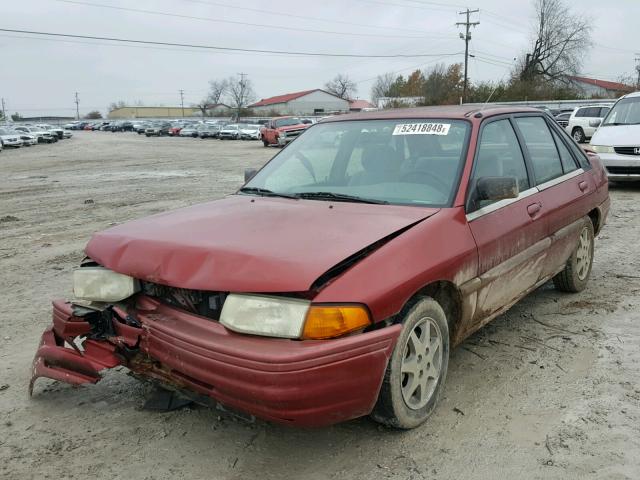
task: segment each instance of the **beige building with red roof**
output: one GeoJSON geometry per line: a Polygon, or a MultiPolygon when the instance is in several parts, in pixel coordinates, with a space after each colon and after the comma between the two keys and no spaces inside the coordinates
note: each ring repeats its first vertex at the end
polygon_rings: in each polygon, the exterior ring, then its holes
{"type": "Polygon", "coordinates": [[[267,113],[271,114],[276,112],[282,115],[322,115],[339,112],[349,112],[349,101],[348,101],[321,89],[314,89],[298,92],[290,93],[263,99],[253,104],[248,106],[256,114],[267,113]]]}
{"type": "Polygon", "coordinates": [[[580,90],[582,94],[586,97],[615,98],[627,93],[634,91],[633,87],[622,83],[577,76],[570,76],[569,79],[573,86],[580,90]]]}

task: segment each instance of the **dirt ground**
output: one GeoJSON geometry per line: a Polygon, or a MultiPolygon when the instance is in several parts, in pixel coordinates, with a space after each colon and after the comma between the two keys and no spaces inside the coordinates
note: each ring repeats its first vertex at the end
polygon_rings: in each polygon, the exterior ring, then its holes
{"type": "Polygon", "coordinates": [[[91,233],[130,219],[227,195],[240,185],[244,167],[258,166],[277,152],[256,142],[223,142],[215,140],[152,138],[127,133],[81,132],[68,141],[0,153],[0,479],[80,478],[115,479],[325,479],[574,478],[639,479],[640,467],[640,257],[636,249],[640,235],[640,187],[612,187],[612,209],[609,222],[597,242],[593,272],[588,290],[575,295],[557,293],[549,284],[542,287],[452,352],[446,389],[439,407],[428,424],[407,433],[386,429],[366,418],[319,430],[292,429],[259,421],[249,424],[221,411],[197,407],[166,413],[141,411],[147,388],[121,371],[110,371],[99,384],[76,388],[44,379],[37,383],[34,398],[27,397],[30,364],[41,333],[50,322],[50,299],[70,295],[72,272],[83,256],[82,249],[91,233]]]}

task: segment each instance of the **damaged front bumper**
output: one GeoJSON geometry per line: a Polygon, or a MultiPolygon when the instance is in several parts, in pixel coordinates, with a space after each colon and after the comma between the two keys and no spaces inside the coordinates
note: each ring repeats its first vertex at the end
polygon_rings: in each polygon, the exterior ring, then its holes
{"type": "Polygon", "coordinates": [[[34,360],[30,392],[37,377],[46,377],[76,385],[100,381],[100,371],[122,364],[137,374],[158,380],[174,388],[183,389],[212,398],[225,406],[271,421],[302,426],[323,426],[366,415],[373,410],[389,358],[401,329],[398,325],[332,340],[300,341],[252,336],[234,333],[215,321],[174,308],[141,294],[135,307],[127,311],[115,306],[80,316],[74,315],[74,305],[63,301],[53,302],[53,325],[45,331],[34,360]],[[75,340],[84,336],[86,340],[80,347],[75,340]]]}

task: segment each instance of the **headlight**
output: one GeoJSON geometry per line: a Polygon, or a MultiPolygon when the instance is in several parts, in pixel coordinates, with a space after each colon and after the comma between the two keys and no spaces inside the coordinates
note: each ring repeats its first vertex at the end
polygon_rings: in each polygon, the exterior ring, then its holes
{"type": "Polygon", "coordinates": [[[226,299],[220,317],[220,322],[229,329],[237,332],[265,336],[296,339],[321,339],[332,338],[370,326],[370,317],[367,309],[361,305],[313,305],[307,300],[279,297],[255,295],[229,294],[226,299]]]}
{"type": "Polygon", "coordinates": [[[112,271],[102,267],[82,267],[74,271],[73,278],[73,286],[74,294],[77,299],[102,302],[115,302],[123,300],[131,296],[140,290],[139,281],[129,276],[112,271]]]}
{"type": "Polygon", "coordinates": [[[591,148],[597,153],[614,153],[614,148],[610,146],[595,145],[591,145],[591,148]]]}

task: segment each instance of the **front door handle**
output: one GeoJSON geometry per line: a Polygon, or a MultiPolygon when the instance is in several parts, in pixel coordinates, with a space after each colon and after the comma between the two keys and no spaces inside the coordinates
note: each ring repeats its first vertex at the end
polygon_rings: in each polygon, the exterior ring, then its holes
{"type": "Polygon", "coordinates": [[[538,202],[533,204],[532,204],[527,207],[527,211],[530,217],[535,217],[541,209],[542,208],[542,204],[538,202]]]}
{"type": "Polygon", "coordinates": [[[588,188],[588,183],[585,181],[580,181],[578,185],[580,190],[583,192],[585,192],[588,188]]]}

